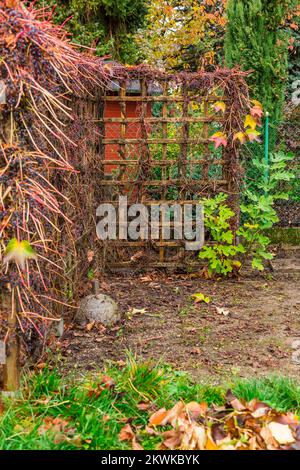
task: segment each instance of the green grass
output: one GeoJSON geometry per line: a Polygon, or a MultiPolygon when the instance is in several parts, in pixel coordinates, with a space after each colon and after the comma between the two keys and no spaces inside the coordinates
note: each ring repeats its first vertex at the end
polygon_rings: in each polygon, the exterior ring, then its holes
{"type": "MultiPolygon", "coordinates": [[[[235,379],[233,383],[221,387],[193,382],[187,374],[173,370],[167,366],[155,365],[148,363],[139,363],[129,354],[127,364],[121,369],[113,365],[103,372],[92,375],[61,377],[56,369],[47,368],[37,373],[30,373],[25,376],[20,394],[17,398],[4,400],[4,410],[0,418],[0,449],[101,449],[128,449],[130,444],[118,440],[119,432],[129,418],[133,425],[144,428],[149,418],[149,412],[139,410],[136,404],[149,401],[159,407],[172,407],[178,400],[206,402],[210,405],[224,403],[226,390],[230,385],[235,395],[248,401],[254,398],[264,401],[281,411],[292,411],[300,414],[300,388],[292,379],[275,377],[256,379],[235,379]],[[68,427],[74,428],[74,436],[67,441],[57,438],[57,433],[50,429],[41,433],[41,425],[53,418],[60,418],[69,422],[68,427]],[[99,395],[98,391],[102,381],[103,373],[112,378],[116,384],[113,388],[103,390],[99,395]]],[[[141,443],[145,449],[155,449],[160,437],[150,436],[141,431],[142,439],[141,443]]]]}
{"type": "Polygon", "coordinates": [[[300,413],[300,387],[296,384],[294,380],[289,378],[276,376],[267,377],[258,379],[246,379],[237,381],[232,388],[233,392],[238,396],[248,401],[256,398],[266,403],[279,411],[285,412],[291,410],[300,413]]]}

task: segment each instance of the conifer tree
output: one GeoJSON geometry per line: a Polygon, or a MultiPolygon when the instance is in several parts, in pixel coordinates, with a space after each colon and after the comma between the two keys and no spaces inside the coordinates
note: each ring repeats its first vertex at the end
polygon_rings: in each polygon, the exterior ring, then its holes
{"type": "Polygon", "coordinates": [[[252,96],[262,101],[265,109],[270,112],[273,123],[279,122],[282,114],[288,75],[288,35],[283,26],[286,18],[297,2],[293,0],[228,0],[227,9],[228,24],[225,40],[225,61],[228,66],[240,65],[243,70],[252,70],[253,72],[248,79],[252,96]]]}

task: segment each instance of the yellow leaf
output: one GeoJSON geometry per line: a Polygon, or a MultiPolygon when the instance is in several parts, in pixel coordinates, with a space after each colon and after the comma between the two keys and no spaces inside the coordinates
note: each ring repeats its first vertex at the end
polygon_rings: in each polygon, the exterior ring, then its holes
{"type": "Polygon", "coordinates": [[[260,227],[259,226],[258,224],[253,224],[255,225],[252,224],[246,223],[245,222],[244,227],[252,229],[256,229],[260,227]]]}
{"type": "Polygon", "coordinates": [[[244,124],[245,130],[248,127],[250,127],[251,130],[255,130],[257,125],[257,123],[255,119],[249,114],[248,116],[247,114],[244,124]]]}
{"type": "Polygon", "coordinates": [[[233,260],[232,265],[237,268],[241,268],[242,264],[240,261],[234,261],[233,260]]]}
{"type": "Polygon", "coordinates": [[[203,302],[207,303],[207,304],[211,302],[211,301],[210,297],[206,297],[203,293],[195,293],[194,295],[193,293],[191,297],[194,299],[195,303],[203,302]]]}
{"type": "Polygon", "coordinates": [[[235,134],[233,138],[234,141],[238,139],[242,145],[243,144],[246,142],[247,138],[245,134],[246,133],[240,132],[239,132],[235,134]]]}
{"type": "Polygon", "coordinates": [[[218,132],[214,133],[211,137],[215,137],[213,138],[217,137],[215,138],[221,137],[225,137],[225,134],[222,132],[218,132]]]}
{"type": "Polygon", "coordinates": [[[205,449],[208,450],[219,450],[218,446],[216,445],[210,437],[208,437],[206,443],[205,449]]]}
{"type": "Polygon", "coordinates": [[[222,111],[224,114],[226,109],[226,104],[224,102],[220,101],[219,101],[215,103],[214,102],[213,109],[217,112],[222,111]]]}
{"type": "Polygon", "coordinates": [[[260,142],[259,137],[261,135],[257,130],[253,129],[248,129],[246,132],[246,134],[248,138],[251,142],[256,141],[260,142]]]}
{"type": "Polygon", "coordinates": [[[8,263],[11,261],[15,261],[15,263],[19,265],[22,270],[26,269],[25,268],[25,261],[28,259],[36,259],[36,254],[34,250],[28,241],[24,240],[20,242],[15,238],[12,238],[9,242],[5,250],[3,260],[3,264],[8,263]]]}
{"type": "Polygon", "coordinates": [[[255,104],[253,105],[260,108],[263,108],[262,103],[257,100],[251,100],[251,103],[255,104]]]}

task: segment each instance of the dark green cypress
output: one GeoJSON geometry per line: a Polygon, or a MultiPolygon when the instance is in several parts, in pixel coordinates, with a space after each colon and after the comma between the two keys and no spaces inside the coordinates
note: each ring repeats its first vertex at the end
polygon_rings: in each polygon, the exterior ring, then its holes
{"type": "Polygon", "coordinates": [[[230,67],[240,65],[243,70],[253,70],[252,74],[248,79],[252,97],[262,101],[265,110],[270,112],[272,123],[278,123],[282,116],[284,102],[288,76],[288,35],[283,27],[284,19],[295,4],[295,0],[228,0],[227,10],[228,25],[225,40],[225,57],[226,65],[230,67]]]}

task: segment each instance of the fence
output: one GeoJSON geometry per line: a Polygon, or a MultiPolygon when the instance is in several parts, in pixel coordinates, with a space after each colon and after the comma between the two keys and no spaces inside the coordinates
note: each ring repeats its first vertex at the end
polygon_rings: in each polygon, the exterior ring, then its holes
{"type": "MultiPolygon", "coordinates": [[[[240,172],[237,147],[232,137],[241,128],[242,118],[247,102],[247,90],[242,72],[220,69],[212,73],[201,72],[191,74],[181,73],[170,76],[143,66],[126,69],[116,65],[112,71],[113,87],[106,90],[98,105],[103,111],[103,116],[99,120],[99,173],[101,177],[98,182],[102,188],[102,201],[118,207],[118,195],[126,196],[129,205],[140,201],[149,207],[153,204],[160,205],[172,201],[182,205],[213,195],[221,191],[229,194],[231,203],[235,210],[236,218],[232,225],[238,225],[238,205],[240,172]],[[229,137],[227,146],[215,150],[210,138],[215,132],[224,130],[229,137]],[[214,104],[220,101],[225,102],[226,110],[224,115],[214,110],[214,104]]],[[[144,264],[153,267],[178,266],[187,260],[182,240],[163,240],[163,223],[161,219],[159,227],[160,233],[159,240],[112,240],[105,242],[106,257],[105,261],[106,267],[115,268],[144,264]]]]}

